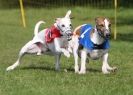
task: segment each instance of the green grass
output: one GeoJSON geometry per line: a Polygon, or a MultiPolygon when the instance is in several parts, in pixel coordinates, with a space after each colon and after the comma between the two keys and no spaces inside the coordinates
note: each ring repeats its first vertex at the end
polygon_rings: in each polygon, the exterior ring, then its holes
{"type": "MultiPolygon", "coordinates": [[[[26,9],[26,14],[27,28],[22,28],[20,10],[18,9],[4,10],[0,10],[0,48],[1,52],[0,57],[0,95],[133,95],[133,74],[132,76],[133,71],[132,66],[133,68],[133,30],[133,24],[132,26],[133,20],[133,14],[132,9],[119,9],[117,15],[118,13],[117,33],[118,31],[117,40],[111,40],[111,47],[109,53],[109,62],[111,66],[118,66],[118,71],[109,75],[103,75],[101,71],[101,65],[102,65],[101,61],[95,61],[91,60],[89,64],[87,64],[87,74],[83,75],[79,75],[74,73],[74,62],[73,57],[66,59],[63,55],[61,61],[61,71],[57,73],[54,69],[54,57],[45,55],[46,56],[28,56],[30,55],[25,56],[23,60],[21,65],[16,69],[14,71],[8,72],[5,71],[8,66],[12,64],[16,61],[18,52],[23,45],[33,37],[33,32],[35,23],[40,20],[43,20],[47,22],[42,28],[50,26],[54,23],[54,19],[57,17],[63,17],[68,9],[66,8],[44,9],[32,9],[28,8],[30,9],[26,9]],[[68,70],[68,72],[64,72],[64,68],[68,70]]],[[[81,24],[86,23],[90,23],[94,24],[94,18],[98,16],[105,16],[111,18],[112,24],[112,31],[114,27],[114,13],[113,9],[95,9],[76,7],[72,8],[72,16],[76,17],[72,21],[74,27],[81,24]]]]}

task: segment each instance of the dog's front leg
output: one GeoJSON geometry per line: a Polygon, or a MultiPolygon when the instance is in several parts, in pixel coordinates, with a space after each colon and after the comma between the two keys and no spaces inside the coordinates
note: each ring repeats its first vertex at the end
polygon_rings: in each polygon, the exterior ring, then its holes
{"type": "Polygon", "coordinates": [[[108,53],[105,53],[102,58],[103,62],[102,68],[102,72],[105,74],[109,74],[110,72],[108,71],[114,71],[118,68],[114,67],[110,67],[108,63],[108,53]]]}
{"type": "Polygon", "coordinates": [[[105,74],[109,74],[110,73],[107,68],[108,66],[109,68],[108,61],[108,53],[105,53],[102,58],[103,63],[102,68],[102,72],[105,74]]]}
{"type": "Polygon", "coordinates": [[[76,38],[77,37],[74,38],[73,36],[73,41],[72,45],[74,58],[75,63],[74,70],[75,68],[75,73],[79,73],[79,67],[78,64],[79,66],[78,61],[78,49],[79,45],[78,41],[78,37],[76,38]]]}
{"type": "Polygon", "coordinates": [[[55,38],[54,41],[55,47],[55,51],[58,52],[64,53],[64,54],[66,57],[70,57],[70,55],[69,51],[64,48],[61,48],[60,41],[62,39],[58,38],[55,38]]]}
{"type": "Polygon", "coordinates": [[[55,57],[55,70],[58,71],[60,70],[60,60],[61,54],[56,54],[55,57]]]}
{"type": "Polygon", "coordinates": [[[77,51],[78,53],[77,49],[74,48],[73,51],[74,58],[75,64],[75,68],[74,66],[75,72],[75,73],[79,73],[79,69],[78,62],[78,55],[77,51]]]}
{"type": "Polygon", "coordinates": [[[84,48],[81,52],[81,68],[79,74],[85,74],[86,72],[86,63],[87,53],[85,49],[84,48]]]}

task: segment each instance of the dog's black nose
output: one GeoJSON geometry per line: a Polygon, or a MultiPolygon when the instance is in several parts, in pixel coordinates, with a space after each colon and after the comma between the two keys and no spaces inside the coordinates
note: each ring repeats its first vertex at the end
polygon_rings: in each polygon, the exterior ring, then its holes
{"type": "Polygon", "coordinates": [[[67,39],[69,42],[72,38],[73,33],[72,35],[72,33],[68,33],[67,35],[67,39]]]}
{"type": "Polygon", "coordinates": [[[106,38],[110,38],[111,37],[110,33],[107,33],[106,36],[106,38]]]}
{"type": "Polygon", "coordinates": [[[72,36],[74,34],[71,33],[67,33],[67,36],[72,36]]]}

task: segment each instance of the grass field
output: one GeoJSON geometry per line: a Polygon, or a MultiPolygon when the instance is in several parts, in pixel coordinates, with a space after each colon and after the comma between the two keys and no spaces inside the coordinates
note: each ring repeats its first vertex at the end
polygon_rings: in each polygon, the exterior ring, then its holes
{"type": "MultiPolygon", "coordinates": [[[[70,59],[68,59],[62,56],[61,63],[61,71],[57,73],[54,69],[54,57],[45,55],[46,56],[25,56],[23,60],[21,65],[15,70],[10,72],[6,72],[7,67],[15,62],[19,51],[22,46],[33,37],[33,32],[35,23],[40,20],[44,20],[48,23],[40,28],[44,28],[53,24],[56,17],[63,17],[68,9],[66,8],[44,9],[34,9],[28,8],[26,11],[26,15],[27,27],[23,28],[21,24],[21,17],[19,9],[12,9],[0,10],[0,48],[1,52],[0,57],[0,95],[133,95],[133,57],[133,14],[132,9],[124,9],[122,8],[118,10],[118,21],[117,26],[118,24],[117,30],[118,34],[117,36],[117,40],[111,40],[111,47],[109,53],[109,61],[110,65],[118,67],[118,71],[109,75],[103,75],[101,71],[101,65],[102,65],[101,61],[95,61],[91,60],[89,64],[87,64],[87,74],[83,75],[79,75],[74,73],[74,61],[72,55],[70,59]],[[68,72],[65,72],[64,69],[68,69],[68,72]]],[[[113,9],[95,9],[76,7],[72,8],[72,16],[76,17],[72,21],[74,27],[80,24],[86,23],[90,23],[94,24],[94,18],[98,16],[105,16],[110,18],[112,22],[112,32],[114,25],[114,13],[113,9]]]]}

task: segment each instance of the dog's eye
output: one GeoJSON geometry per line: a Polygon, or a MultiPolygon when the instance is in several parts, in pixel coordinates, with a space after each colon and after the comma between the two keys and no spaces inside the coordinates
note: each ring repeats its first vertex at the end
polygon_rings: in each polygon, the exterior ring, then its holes
{"type": "Polygon", "coordinates": [[[60,26],[65,27],[65,25],[63,24],[60,26]]]}
{"type": "Polygon", "coordinates": [[[68,25],[72,28],[73,28],[72,24],[68,25]]]}

